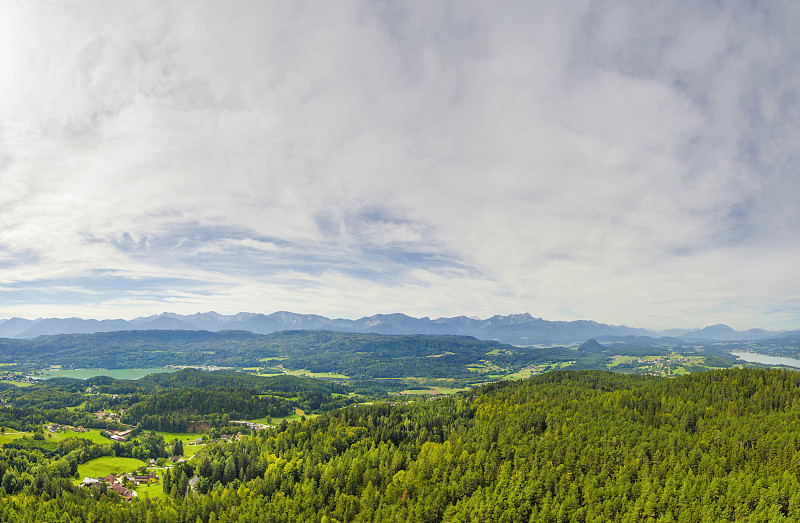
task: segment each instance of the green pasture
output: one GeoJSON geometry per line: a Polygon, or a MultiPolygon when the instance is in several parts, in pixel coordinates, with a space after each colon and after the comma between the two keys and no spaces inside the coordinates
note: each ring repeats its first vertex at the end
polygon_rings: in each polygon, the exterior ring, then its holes
{"type": "Polygon", "coordinates": [[[109,445],[113,441],[100,435],[100,429],[89,429],[85,432],[75,432],[71,430],[64,430],[60,432],[51,433],[45,429],[45,438],[56,442],[71,438],[78,438],[87,439],[95,443],[109,445]]]}
{"type": "Polygon", "coordinates": [[[19,432],[8,432],[4,433],[0,433],[0,445],[10,442],[16,439],[20,438],[29,433],[19,432]]]}
{"type": "Polygon", "coordinates": [[[424,389],[408,389],[400,392],[400,394],[409,395],[448,395],[469,390],[469,388],[452,388],[446,387],[435,386],[424,389]]]}
{"type": "Polygon", "coordinates": [[[317,416],[316,414],[307,414],[301,409],[296,407],[294,410],[294,413],[284,417],[274,417],[269,420],[266,418],[262,418],[247,420],[257,423],[276,425],[280,424],[284,420],[288,421],[286,422],[300,421],[302,416],[304,416],[308,419],[313,418],[317,416]]]}
{"type": "Polygon", "coordinates": [[[516,372],[508,374],[503,378],[508,379],[526,379],[539,374],[552,370],[563,369],[575,364],[575,361],[567,361],[563,362],[558,362],[532,365],[524,368],[516,372]]]}
{"type": "Polygon", "coordinates": [[[79,481],[82,481],[84,477],[90,477],[99,478],[112,473],[132,472],[147,464],[144,461],[132,458],[105,456],[88,461],[78,466],[79,481]]]}
{"type": "Polygon", "coordinates": [[[0,380],[0,383],[8,384],[13,385],[19,387],[28,387],[32,385],[32,383],[22,382],[13,381],[9,380],[0,380]]]}
{"type": "Polygon", "coordinates": [[[286,369],[284,372],[289,375],[304,377],[320,378],[341,379],[349,379],[349,376],[341,374],[335,373],[318,373],[309,371],[305,369],[300,369],[290,370],[286,369]]]}
{"type": "MultiPolygon", "coordinates": [[[[159,479],[158,483],[137,486],[135,489],[137,493],[137,497],[141,499],[161,499],[166,500],[167,496],[163,491],[163,487],[159,479]]],[[[156,471],[160,478],[164,471],[156,471]]]]}
{"type": "MultiPolygon", "coordinates": [[[[173,440],[177,439],[183,442],[185,448],[187,444],[191,442],[193,443],[195,439],[199,437],[202,438],[202,433],[181,433],[158,431],[153,431],[157,434],[162,436],[169,447],[173,441],[173,440]]],[[[144,432],[150,432],[149,430],[144,432]]]]}

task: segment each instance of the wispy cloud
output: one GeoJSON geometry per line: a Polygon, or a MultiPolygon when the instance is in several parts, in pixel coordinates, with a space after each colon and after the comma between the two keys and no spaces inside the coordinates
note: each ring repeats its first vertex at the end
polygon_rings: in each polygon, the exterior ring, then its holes
{"type": "Polygon", "coordinates": [[[45,2],[10,3],[0,10],[0,315],[127,317],[169,309],[177,312],[285,309],[341,316],[400,311],[428,315],[528,312],[553,319],[587,318],[656,327],[727,322],[736,326],[797,327],[800,284],[792,274],[800,256],[798,89],[800,85],[800,11],[791,1],[765,4],[661,2],[657,5],[593,2],[480,4],[339,2],[308,5],[281,2],[172,4],[161,2],[114,3],[88,1],[67,6],[45,2]]]}

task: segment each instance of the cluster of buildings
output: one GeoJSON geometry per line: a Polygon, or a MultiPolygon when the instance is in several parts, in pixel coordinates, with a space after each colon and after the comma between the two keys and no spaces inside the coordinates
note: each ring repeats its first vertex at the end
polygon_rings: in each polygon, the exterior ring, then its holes
{"type": "Polygon", "coordinates": [[[243,436],[244,435],[240,432],[239,432],[235,435],[224,434],[220,435],[220,440],[224,441],[222,442],[227,442],[240,441],[243,436]]]}
{"type": "Polygon", "coordinates": [[[129,501],[138,495],[135,491],[125,486],[126,482],[133,483],[139,485],[152,483],[158,481],[158,476],[153,472],[144,475],[127,473],[117,475],[111,474],[101,478],[86,477],[81,484],[85,487],[92,487],[99,488],[103,485],[106,485],[108,489],[113,491],[125,499],[129,501]]]}
{"type": "Polygon", "coordinates": [[[266,424],[262,424],[248,421],[231,421],[230,424],[240,424],[245,426],[251,429],[255,430],[272,429],[277,427],[275,426],[266,424]]]}
{"type": "Polygon", "coordinates": [[[0,380],[8,381],[12,382],[21,383],[35,383],[41,380],[29,376],[8,372],[0,374],[0,380]]]}
{"type": "Polygon", "coordinates": [[[68,425],[61,425],[53,423],[48,426],[49,432],[53,433],[70,430],[74,432],[79,433],[87,432],[87,429],[82,426],[78,426],[76,427],[68,425]]]}
{"type": "Polygon", "coordinates": [[[107,432],[110,434],[110,439],[121,442],[124,441],[126,436],[131,433],[132,429],[127,429],[129,430],[119,431],[111,430],[107,432]]]}
{"type": "Polygon", "coordinates": [[[119,414],[112,412],[107,412],[101,409],[94,413],[96,417],[99,421],[100,420],[114,421],[119,422],[121,414],[124,414],[124,410],[121,410],[119,414]]]}

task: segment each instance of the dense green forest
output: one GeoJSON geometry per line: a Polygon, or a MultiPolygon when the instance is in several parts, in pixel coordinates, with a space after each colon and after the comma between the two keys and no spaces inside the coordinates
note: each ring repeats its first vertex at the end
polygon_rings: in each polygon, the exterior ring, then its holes
{"type": "Polygon", "coordinates": [[[467,363],[478,363],[490,352],[503,349],[495,355],[500,362],[508,363],[530,359],[526,352],[497,342],[480,340],[465,336],[432,336],[428,335],[396,336],[373,334],[359,334],[323,331],[291,331],[262,335],[241,331],[208,332],[204,331],[123,331],[103,333],[43,336],[30,340],[0,339],[0,359],[10,363],[39,366],[60,365],[66,368],[144,368],[168,365],[210,365],[234,367],[267,366],[281,364],[293,369],[306,369],[316,372],[338,372],[356,378],[444,375],[469,373],[463,366],[467,363]]]}
{"type": "Polygon", "coordinates": [[[0,410],[0,424],[11,429],[28,431],[47,422],[91,428],[120,429],[121,423],[97,419],[94,413],[100,409],[125,410],[120,422],[141,428],[174,432],[185,432],[190,421],[208,421],[213,426],[221,426],[232,420],[287,416],[297,408],[314,412],[332,410],[355,402],[357,399],[346,394],[350,390],[341,384],[315,379],[284,375],[276,376],[258,376],[227,371],[206,372],[193,369],[186,369],[173,373],[153,374],[137,380],[117,380],[103,376],[87,379],[55,378],[26,387],[7,386],[0,394],[7,407],[0,410]]]}
{"type": "Polygon", "coordinates": [[[69,481],[75,464],[88,457],[88,443],[61,448],[46,441],[27,440],[5,445],[0,453],[4,497],[0,503],[1,521],[181,521],[186,522],[283,521],[460,521],[798,521],[800,511],[800,373],[785,370],[733,369],[687,375],[671,379],[593,371],[555,371],[524,381],[493,383],[457,396],[407,405],[378,404],[345,407],[314,418],[259,432],[234,443],[211,443],[194,458],[173,468],[163,479],[164,501],[135,500],[131,503],[94,489],[75,487],[69,481]],[[193,490],[188,483],[197,475],[193,490]]]}
{"type": "MultiPolygon", "coordinates": [[[[726,367],[739,363],[726,347],[715,344],[698,345],[666,344],[651,340],[609,341],[602,345],[593,339],[574,347],[519,347],[463,336],[414,335],[408,336],[317,331],[287,331],[264,335],[241,331],[122,331],[105,333],[44,336],[28,340],[0,339],[0,360],[9,371],[29,373],[54,366],[65,369],[87,369],[153,368],[166,365],[224,367],[259,374],[307,373],[332,379],[347,380],[357,388],[382,388],[399,391],[422,384],[456,388],[509,378],[523,378],[548,370],[567,367],[576,370],[613,368],[619,372],[672,375],[726,367]]],[[[213,385],[196,383],[190,386],[230,386],[218,375],[213,385]]],[[[167,386],[168,378],[162,377],[157,385],[167,386]]]]}

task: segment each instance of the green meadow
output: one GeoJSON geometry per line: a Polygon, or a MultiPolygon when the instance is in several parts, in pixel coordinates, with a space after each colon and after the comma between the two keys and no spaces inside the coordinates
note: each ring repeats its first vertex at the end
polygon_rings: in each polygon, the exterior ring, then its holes
{"type": "Polygon", "coordinates": [[[67,430],[55,433],[45,432],[45,438],[56,442],[71,438],[81,438],[90,440],[95,443],[108,445],[113,441],[100,435],[100,429],[89,429],[85,432],[79,433],[71,430],[67,430]]]}
{"type": "Polygon", "coordinates": [[[20,438],[29,433],[19,432],[8,432],[4,433],[0,433],[0,445],[10,442],[16,439],[20,438]]]}
{"type": "MultiPolygon", "coordinates": [[[[167,499],[166,495],[163,491],[163,487],[159,480],[159,483],[157,483],[146,485],[141,485],[136,487],[137,497],[140,499],[167,499]]],[[[160,478],[164,471],[162,471],[156,471],[160,478]]]]}
{"type": "Polygon", "coordinates": [[[132,458],[128,458],[105,456],[88,461],[78,466],[78,472],[81,482],[84,477],[90,477],[99,478],[107,475],[111,473],[121,473],[134,471],[147,464],[144,461],[132,458]]]}

